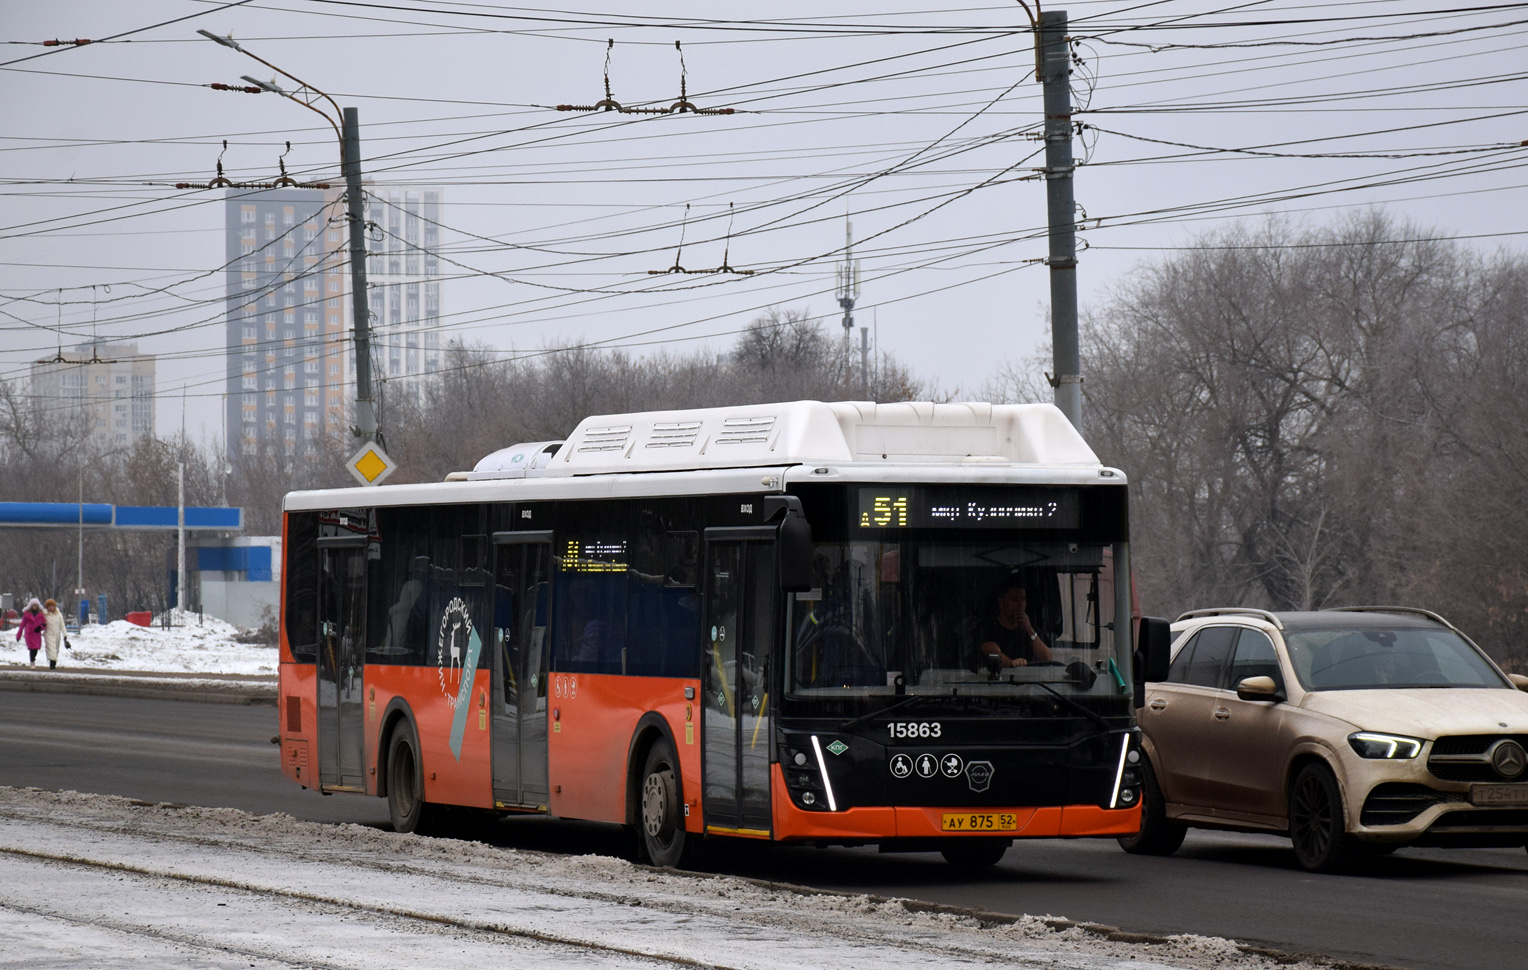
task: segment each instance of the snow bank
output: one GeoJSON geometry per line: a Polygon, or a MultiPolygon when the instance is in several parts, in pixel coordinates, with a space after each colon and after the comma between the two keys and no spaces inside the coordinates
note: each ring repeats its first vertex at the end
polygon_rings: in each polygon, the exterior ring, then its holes
{"type": "MultiPolygon", "coordinates": [[[[172,627],[141,627],[119,620],[103,625],[88,625],[68,636],[73,649],[61,651],[60,667],[189,673],[275,675],[279,656],[276,647],[239,642],[240,629],[220,619],[172,612],[172,627]]],[[[28,655],[22,644],[14,641],[14,630],[0,644],[4,646],[4,661],[12,666],[26,665],[28,655]]]]}
{"type": "Polygon", "coordinates": [[[114,797],[0,788],[0,906],[26,918],[0,921],[0,950],[20,966],[135,967],[161,943],[155,967],[441,968],[500,964],[522,970],[566,970],[569,966],[643,968],[699,966],[744,970],[907,970],[1021,967],[1039,970],[1274,970],[1311,970],[1320,965],[1250,952],[1231,941],[1198,937],[1136,938],[1048,917],[1008,917],[880,898],[805,891],[732,877],[651,869],[608,857],[552,855],[461,841],[404,836],[355,825],[322,825],[231,810],[152,805],[114,797]]]}

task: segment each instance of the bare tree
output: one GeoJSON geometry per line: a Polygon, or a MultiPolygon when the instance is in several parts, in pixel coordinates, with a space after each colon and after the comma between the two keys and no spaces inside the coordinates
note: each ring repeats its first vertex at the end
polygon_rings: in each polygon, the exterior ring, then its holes
{"type": "Polygon", "coordinates": [[[1528,341],[1524,335],[1528,269],[1519,257],[1483,261],[1376,212],[1360,212],[1321,229],[1301,229],[1277,220],[1207,235],[1198,247],[1142,268],[1084,323],[1086,431],[1105,460],[1122,466],[1131,477],[1136,579],[1144,599],[1159,610],[1230,604],[1304,610],[1345,603],[1399,602],[1435,609],[1482,633],[1498,656],[1526,659],[1519,645],[1528,609],[1528,572],[1518,565],[1528,452],[1528,341]]]}

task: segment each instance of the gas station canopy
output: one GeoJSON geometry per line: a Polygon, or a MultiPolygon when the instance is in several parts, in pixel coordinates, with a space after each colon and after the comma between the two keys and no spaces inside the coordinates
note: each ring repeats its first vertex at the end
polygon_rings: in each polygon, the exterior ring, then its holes
{"type": "MultiPolygon", "coordinates": [[[[135,530],[176,530],[179,526],[179,508],[175,506],[151,507],[119,506],[103,503],[0,502],[0,527],[39,528],[75,528],[135,530]]],[[[200,531],[241,531],[243,527],[243,508],[223,507],[187,507],[185,511],[185,529],[200,531]]]]}

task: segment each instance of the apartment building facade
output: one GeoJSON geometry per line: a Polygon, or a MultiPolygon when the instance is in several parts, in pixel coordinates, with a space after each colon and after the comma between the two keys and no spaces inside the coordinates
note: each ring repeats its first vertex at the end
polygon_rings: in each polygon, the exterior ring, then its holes
{"type": "Polygon", "coordinates": [[[298,459],[318,456],[326,439],[347,436],[351,342],[348,333],[348,232],[339,191],[287,188],[271,190],[229,189],[225,202],[227,300],[225,437],[230,455],[254,455],[275,447],[298,459]]]}
{"type": "MultiPolygon", "coordinates": [[[[438,253],[440,243],[442,192],[434,187],[388,185],[367,187],[366,221],[375,227],[369,241],[368,278],[373,325],[374,374],[379,378],[405,378],[434,372],[440,364],[441,289],[438,253]]],[[[389,384],[406,390],[416,383],[405,379],[389,384]]]]}
{"type": "Polygon", "coordinates": [[[102,452],[131,449],[141,437],[155,435],[156,357],[139,353],[138,344],[98,340],[86,342],[30,365],[30,391],[34,407],[43,418],[77,418],[87,422],[91,442],[102,452]]]}

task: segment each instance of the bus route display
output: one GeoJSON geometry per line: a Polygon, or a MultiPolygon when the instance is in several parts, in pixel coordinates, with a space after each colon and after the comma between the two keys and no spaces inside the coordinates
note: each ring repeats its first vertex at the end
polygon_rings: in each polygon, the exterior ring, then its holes
{"type": "Polygon", "coordinates": [[[859,488],[857,524],[864,529],[933,528],[1070,529],[1078,527],[1079,505],[1077,493],[1071,489],[1044,489],[1028,487],[991,488],[945,487],[873,487],[859,488]]]}

